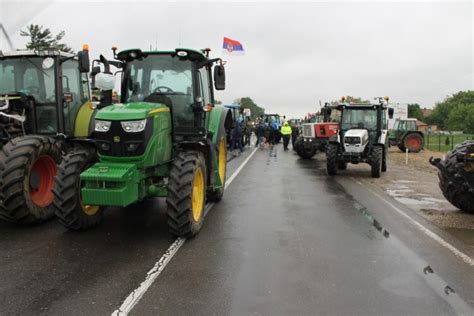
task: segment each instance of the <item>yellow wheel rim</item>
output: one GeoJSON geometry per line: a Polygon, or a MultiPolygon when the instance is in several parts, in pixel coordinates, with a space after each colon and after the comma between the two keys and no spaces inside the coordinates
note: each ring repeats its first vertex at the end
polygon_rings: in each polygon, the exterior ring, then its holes
{"type": "Polygon", "coordinates": [[[193,220],[196,222],[200,221],[203,212],[204,204],[204,175],[201,167],[198,167],[195,173],[193,182],[192,197],[192,212],[193,220]]]}
{"type": "Polygon", "coordinates": [[[226,183],[225,182],[226,173],[227,153],[227,149],[226,145],[225,138],[222,138],[219,145],[219,150],[218,167],[218,171],[222,184],[226,183]]]}
{"type": "Polygon", "coordinates": [[[88,215],[91,216],[97,213],[99,209],[99,206],[88,205],[84,205],[81,203],[82,210],[88,215]]]}

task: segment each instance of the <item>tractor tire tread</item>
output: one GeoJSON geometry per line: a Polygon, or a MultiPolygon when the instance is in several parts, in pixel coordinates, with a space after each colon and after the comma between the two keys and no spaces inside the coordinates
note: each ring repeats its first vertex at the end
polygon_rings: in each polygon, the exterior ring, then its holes
{"type": "Polygon", "coordinates": [[[85,214],[82,208],[80,197],[80,181],[79,177],[82,171],[96,161],[96,156],[94,150],[80,149],[75,149],[64,156],[62,163],[59,165],[54,188],[53,193],[55,197],[54,204],[56,216],[59,218],[59,222],[65,227],[71,230],[75,230],[80,231],[89,229],[99,224],[103,217],[103,207],[100,207],[96,214],[92,215],[85,214]]]}
{"type": "Polygon", "coordinates": [[[29,177],[29,171],[28,164],[32,162],[33,156],[38,153],[46,153],[51,156],[56,162],[60,162],[60,154],[59,149],[53,139],[45,136],[31,135],[18,137],[11,140],[0,149],[0,219],[11,223],[23,225],[38,224],[47,220],[54,216],[54,210],[52,205],[45,207],[40,207],[35,205],[28,199],[26,195],[28,191],[25,188],[25,178],[29,177]]]}

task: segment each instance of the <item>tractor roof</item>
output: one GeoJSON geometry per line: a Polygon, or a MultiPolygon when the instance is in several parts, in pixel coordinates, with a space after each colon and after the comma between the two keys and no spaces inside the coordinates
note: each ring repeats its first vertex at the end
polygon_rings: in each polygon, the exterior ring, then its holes
{"type": "Polygon", "coordinates": [[[387,107],[386,105],[377,103],[340,103],[335,107],[339,108],[343,108],[342,107],[358,109],[371,108],[378,107],[380,106],[387,107]]]}
{"type": "Polygon", "coordinates": [[[168,55],[179,54],[179,52],[186,52],[191,59],[196,60],[200,62],[209,60],[209,58],[201,51],[193,49],[183,48],[176,48],[175,50],[151,51],[153,50],[147,51],[143,51],[138,48],[133,49],[127,49],[119,52],[117,56],[119,60],[128,60],[126,61],[133,60],[137,56],[129,57],[134,51],[138,56],[142,55],[144,56],[156,54],[157,55],[161,54],[164,55],[168,55]]]}
{"type": "Polygon", "coordinates": [[[232,104],[230,105],[225,105],[224,107],[231,109],[240,109],[240,105],[236,104],[232,104]]]}
{"type": "Polygon", "coordinates": [[[60,56],[69,58],[70,57],[74,57],[75,55],[73,54],[60,51],[56,50],[16,50],[18,51],[14,51],[4,52],[0,51],[0,58],[11,57],[18,57],[37,56],[41,57],[52,56],[60,56]]]}

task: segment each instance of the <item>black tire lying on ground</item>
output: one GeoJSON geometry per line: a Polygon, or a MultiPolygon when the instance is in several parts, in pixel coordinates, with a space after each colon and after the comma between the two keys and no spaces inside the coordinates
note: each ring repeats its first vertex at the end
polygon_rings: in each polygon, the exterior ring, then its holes
{"type": "Polygon", "coordinates": [[[12,139],[0,149],[0,218],[6,221],[17,224],[35,224],[40,223],[52,217],[54,214],[52,189],[54,184],[54,177],[57,171],[57,166],[61,158],[60,151],[54,140],[48,137],[38,136],[26,136],[12,139]]]}
{"type": "Polygon", "coordinates": [[[167,212],[169,229],[172,234],[181,237],[194,237],[200,230],[203,223],[206,199],[207,181],[206,176],[207,174],[204,156],[200,151],[186,151],[178,154],[171,164],[170,174],[168,182],[168,195],[167,200],[168,210],[167,212]]]}
{"type": "Polygon", "coordinates": [[[474,142],[470,141],[457,146],[453,150],[448,152],[444,160],[436,160],[435,164],[438,168],[439,186],[445,198],[452,204],[463,211],[474,214],[474,192],[470,191],[474,189],[474,169],[469,172],[465,171],[466,166],[466,162],[458,162],[457,155],[465,156],[467,154],[474,152],[474,142]]]}
{"type": "Polygon", "coordinates": [[[93,227],[100,223],[103,217],[104,207],[87,205],[83,205],[81,198],[81,187],[80,174],[85,170],[94,164],[97,160],[96,150],[84,148],[85,149],[75,149],[66,155],[59,167],[55,185],[53,192],[55,197],[54,203],[55,213],[59,219],[60,223],[67,228],[73,230],[85,230],[93,227]]]}

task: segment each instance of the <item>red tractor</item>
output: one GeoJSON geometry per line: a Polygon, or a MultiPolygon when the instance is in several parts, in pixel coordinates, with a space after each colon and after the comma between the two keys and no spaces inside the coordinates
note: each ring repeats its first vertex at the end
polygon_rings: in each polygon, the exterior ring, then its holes
{"type": "Polygon", "coordinates": [[[339,123],[340,111],[335,107],[330,106],[327,102],[321,110],[321,114],[316,116],[314,122],[306,123],[302,124],[302,134],[298,139],[295,145],[295,149],[299,156],[304,159],[311,159],[318,151],[324,151],[326,145],[330,136],[336,135],[339,127],[339,123]]]}

